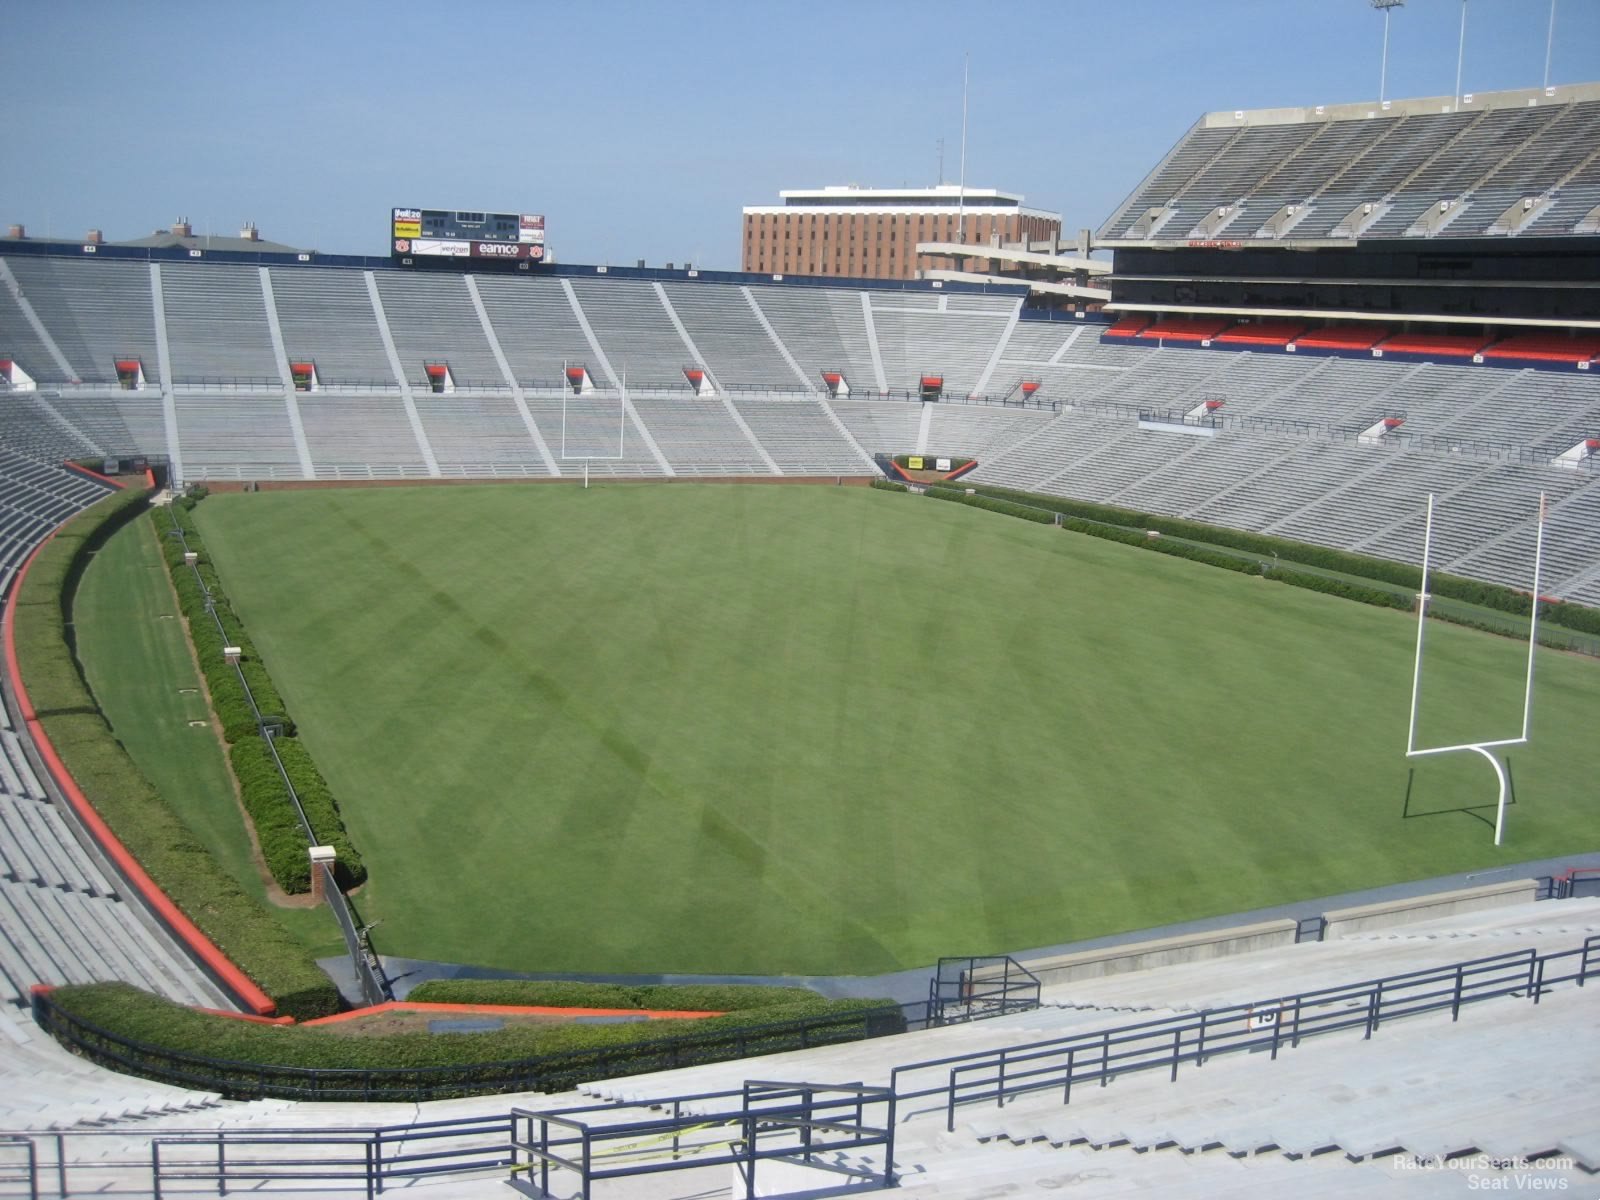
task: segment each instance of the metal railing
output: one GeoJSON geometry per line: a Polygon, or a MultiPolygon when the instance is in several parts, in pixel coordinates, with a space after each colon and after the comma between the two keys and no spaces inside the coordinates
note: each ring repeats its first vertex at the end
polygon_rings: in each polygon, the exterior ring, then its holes
{"type": "MultiPolygon", "coordinates": [[[[577,1172],[585,1198],[596,1180],[731,1163],[741,1171],[747,1195],[754,1195],[757,1164],[777,1159],[892,1184],[895,1116],[908,1101],[935,1097],[951,1130],[958,1107],[977,1102],[1003,1106],[1020,1095],[1057,1089],[1068,1104],[1075,1086],[1108,1086],[1119,1074],[1166,1069],[1170,1078],[1221,1053],[1278,1052],[1319,1034],[1359,1031],[1366,1040],[1387,1024],[1412,1016],[1449,1011],[1453,1021],[1467,1005],[1505,996],[1539,1000],[1554,987],[1600,977],[1600,934],[1572,949],[1541,954],[1530,948],[1361,982],[1054,1038],[903,1064],[891,1070],[888,1087],[749,1080],[742,1089],[545,1110],[514,1108],[507,1113],[375,1128],[161,1131],[147,1142],[134,1130],[0,1131],[0,1181],[26,1183],[33,1198],[52,1174],[60,1197],[86,1190],[81,1179],[131,1171],[148,1169],[157,1197],[165,1185],[213,1183],[219,1193],[275,1179],[360,1185],[369,1198],[406,1179],[493,1170],[528,1175],[546,1187],[554,1171],[577,1172]],[[818,1160],[818,1156],[883,1145],[883,1170],[818,1160]],[[615,1121],[629,1107],[655,1110],[637,1121],[615,1121]],[[116,1158],[117,1143],[139,1143],[134,1157],[116,1158]],[[86,1138],[97,1142],[94,1152],[68,1151],[86,1138]],[[885,1119],[868,1123],[867,1111],[882,1104],[885,1119]],[[22,1157],[7,1165],[8,1146],[22,1157]]],[[[583,1071],[548,1083],[569,1088],[579,1078],[599,1078],[605,1064],[581,1052],[583,1071]]],[[[326,1100],[363,1098],[345,1089],[315,1093],[326,1100]]],[[[36,1018],[53,1033],[50,1012],[40,1015],[36,995],[36,1018]]],[[[946,959],[983,968],[989,959],[946,959]]],[[[692,1065],[683,1059],[646,1068],[692,1065]]],[[[897,1010],[907,1019],[917,1005],[897,1010]]]]}
{"type": "Polygon", "coordinates": [[[1363,982],[1055,1038],[997,1050],[979,1051],[899,1066],[891,1073],[891,1085],[900,1099],[943,1097],[947,1129],[953,1131],[957,1106],[990,1100],[1002,1108],[1011,1097],[1055,1088],[1069,1104],[1074,1086],[1090,1083],[1105,1087],[1119,1074],[1165,1068],[1173,1081],[1184,1062],[1199,1066],[1209,1057],[1230,1052],[1267,1050],[1274,1060],[1282,1046],[1295,1047],[1306,1037],[1359,1028],[1368,1039],[1387,1021],[1448,1009],[1456,1021],[1463,1006],[1502,996],[1525,994],[1537,1004],[1544,993],[1560,982],[1583,985],[1589,977],[1600,977],[1600,935],[1590,935],[1579,948],[1540,955],[1532,948],[1363,982]],[[916,1090],[901,1083],[916,1072],[941,1071],[943,1081],[916,1090]]]}
{"type": "MultiPolygon", "coordinates": [[[[330,864],[318,863],[311,869],[321,872],[323,896],[339,925],[364,1003],[371,1005],[381,1003],[393,998],[388,982],[379,969],[376,957],[364,941],[348,902],[337,882],[330,864]]],[[[307,848],[320,844],[289,773],[283,763],[275,743],[282,726],[282,716],[261,713],[241,665],[236,661],[230,664],[248,702],[259,735],[263,740],[282,782],[306,839],[307,848]]],[[[228,645],[228,634],[216,609],[215,599],[195,563],[188,563],[208,613],[215,625],[224,645],[228,645]]],[[[189,548],[183,528],[169,509],[168,514],[172,524],[167,536],[177,538],[187,557],[189,548]]]]}
{"type": "Polygon", "coordinates": [[[928,1020],[930,1025],[940,1026],[1035,1009],[1040,1006],[1041,986],[1039,978],[1011,957],[1003,956],[941,957],[929,985],[928,1020]]]}
{"type": "MultiPolygon", "coordinates": [[[[39,1200],[39,1164],[35,1144],[29,1136],[0,1134],[0,1186],[19,1184],[26,1185],[28,1200],[39,1200]],[[9,1156],[20,1155],[20,1160],[9,1156]]],[[[63,1185],[62,1194],[66,1193],[63,1185]]]]}
{"type": "Polygon", "coordinates": [[[267,1181],[308,1184],[348,1183],[360,1184],[369,1200],[390,1185],[429,1176],[505,1169],[515,1166],[511,1115],[494,1115],[373,1128],[276,1130],[266,1133],[220,1130],[210,1133],[177,1133],[157,1135],[150,1142],[150,1168],[153,1196],[161,1200],[164,1185],[214,1184],[218,1194],[251,1188],[267,1181]],[[272,1148],[295,1147],[299,1154],[272,1153],[272,1148]],[[448,1138],[450,1147],[432,1148],[448,1138]]]}
{"type": "Polygon", "coordinates": [[[732,1165],[739,1171],[746,1200],[758,1196],[757,1173],[760,1162],[780,1161],[886,1187],[894,1186],[893,1161],[897,1098],[885,1087],[749,1080],[741,1089],[673,1097],[671,1114],[618,1121],[616,1115],[637,1109],[652,1113],[665,1108],[666,1100],[542,1110],[512,1109],[513,1149],[530,1162],[530,1184],[536,1163],[538,1194],[549,1195],[553,1170],[577,1174],[580,1200],[591,1200],[594,1182],[681,1170],[732,1165]],[[883,1169],[848,1165],[839,1156],[883,1146],[883,1169]]]}

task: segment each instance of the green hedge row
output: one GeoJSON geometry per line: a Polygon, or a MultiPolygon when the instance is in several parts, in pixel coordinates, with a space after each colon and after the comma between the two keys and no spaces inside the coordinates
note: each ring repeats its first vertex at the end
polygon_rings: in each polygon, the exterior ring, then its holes
{"type": "Polygon", "coordinates": [[[1410,596],[1305,572],[1299,572],[1275,566],[1268,568],[1261,560],[1163,536],[1151,537],[1149,532],[1078,516],[1068,515],[1055,507],[1049,510],[982,494],[968,495],[964,492],[930,486],[926,494],[933,498],[954,501],[1043,523],[1055,520],[1054,514],[1059,512],[1061,527],[1093,536],[1241,573],[1266,577],[1286,584],[1379,606],[1409,611],[1413,606],[1410,596]]]}
{"type": "Polygon", "coordinates": [[[595,983],[580,981],[461,979],[428,980],[411,991],[407,999],[415,1002],[684,1011],[736,1012],[812,1003],[820,997],[807,988],[748,985],[647,985],[595,983]]]}
{"type": "Polygon", "coordinates": [[[342,889],[357,886],[367,878],[366,869],[347,832],[334,797],[306,749],[293,738],[294,725],[245,628],[229,604],[192,517],[192,497],[184,497],[187,502],[151,514],[172,577],[225,739],[230,743],[229,756],[266,863],[278,885],[288,893],[303,893],[311,888],[307,844],[288,791],[258,733],[254,713],[238,675],[222,656],[224,645],[241,649],[240,669],[263,715],[281,719],[285,734],[274,741],[280,758],[319,843],[336,847],[336,877],[342,889]],[[184,562],[185,545],[200,557],[194,570],[184,562]],[[206,610],[203,580],[222,631],[206,610]],[[170,536],[175,521],[185,537],[170,536]]]}
{"type": "Polygon", "coordinates": [[[136,514],[146,496],[130,489],[95,504],[63,529],[37,556],[17,597],[15,637],[20,670],[44,730],[77,785],[101,817],[170,899],[231,959],[278,1003],[279,1011],[305,1019],[339,1010],[339,995],[326,975],[261,904],[248,895],[217,863],[134,763],[101,715],[78,670],[62,619],[88,555],[119,523],[136,514]]]}
{"type": "Polygon", "coordinates": [[[871,487],[882,490],[905,493],[910,490],[905,484],[884,478],[873,478],[870,483],[871,487]]]}
{"type": "Polygon", "coordinates": [[[930,486],[925,494],[931,498],[959,503],[1040,523],[1054,523],[1054,516],[1035,507],[980,495],[968,495],[963,491],[930,486]]]}
{"type": "Polygon", "coordinates": [[[353,1036],[328,1027],[282,1027],[239,1021],[186,1008],[119,983],[57,988],[35,1006],[47,1029],[91,1059],[116,1060],[117,1069],[246,1098],[269,1095],[354,1099],[426,1098],[514,1090],[562,1090],[584,1081],[902,1032],[905,1026],[901,1010],[888,1001],[811,999],[716,1018],[609,1025],[569,1024],[513,1025],[492,1032],[442,1035],[427,1032],[353,1036]],[[307,1070],[339,1072],[331,1077],[312,1078],[307,1070]]]}
{"type": "MultiPolygon", "coordinates": [[[[1283,560],[1402,586],[1413,593],[1421,587],[1420,567],[1269,536],[1077,500],[970,483],[980,495],[1014,500],[1085,519],[1144,531],[1153,530],[1167,535],[1234,548],[1267,558],[1275,554],[1283,560]]],[[[1432,594],[1525,616],[1532,610],[1529,594],[1495,584],[1435,572],[1429,577],[1432,594]]],[[[1600,610],[1572,604],[1556,604],[1545,609],[1545,619],[1578,631],[1600,633],[1600,610]]]]}

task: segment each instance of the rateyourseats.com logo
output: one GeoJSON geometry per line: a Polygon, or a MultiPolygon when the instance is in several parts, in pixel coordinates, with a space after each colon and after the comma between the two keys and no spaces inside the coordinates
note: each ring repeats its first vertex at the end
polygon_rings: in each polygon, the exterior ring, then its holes
{"type": "Polygon", "coordinates": [[[1446,1171],[1464,1176],[1468,1190],[1500,1193],[1515,1192],[1552,1192],[1569,1190],[1571,1181],[1566,1175],[1577,1167],[1572,1157],[1556,1156],[1533,1159],[1522,1157],[1499,1157],[1486,1154],[1475,1154],[1448,1158],[1441,1156],[1400,1155],[1391,1160],[1393,1169],[1401,1172],[1424,1171],[1446,1171]]]}

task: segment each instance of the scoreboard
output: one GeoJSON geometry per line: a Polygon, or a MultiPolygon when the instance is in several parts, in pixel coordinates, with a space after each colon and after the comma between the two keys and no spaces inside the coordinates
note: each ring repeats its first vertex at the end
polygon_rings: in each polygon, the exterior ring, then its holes
{"type": "Polygon", "coordinates": [[[545,217],[539,214],[505,214],[470,211],[393,208],[391,227],[391,248],[393,257],[457,258],[542,261],[545,255],[545,217]]]}

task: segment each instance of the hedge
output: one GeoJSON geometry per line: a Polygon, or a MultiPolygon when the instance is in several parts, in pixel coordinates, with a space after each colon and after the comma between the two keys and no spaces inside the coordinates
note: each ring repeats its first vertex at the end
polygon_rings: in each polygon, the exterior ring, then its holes
{"type": "Polygon", "coordinates": [[[968,495],[963,491],[930,486],[924,494],[935,499],[951,501],[1040,523],[1054,523],[1054,516],[1035,507],[980,495],[968,495]]]}
{"type": "MultiPolygon", "coordinates": [[[[1061,513],[1141,531],[1153,530],[1171,536],[1235,548],[1258,556],[1277,556],[1282,560],[1398,585],[1413,593],[1421,588],[1421,567],[1260,534],[1077,500],[979,484],[969,484],[979,495],[1015,500],[1061,513]]],[[[1528,615],[1532,608],[1530,594],[1496,584],[1435,572],[1429,575],[1432,594],[1520,615],[1528,615]]],[[[1565,603],[1547,606],[1542,615],[1551,622],[1582,632],[1600,633],[1600,609],[1565,603]]]]}
{"type": "Polygon", "coordinates": [[[580,981],[481,979],[458,978],[429,980],[410,991],[408,999],[417,1002],[684,1011],[734,1012],[813,1003],[821,997],[807,988],[748,985],[659,985],[595,983],[580,981]]]}
{"type": "Polygon", "coordinates": [[[715,1018],[611,1025],[573,1024],[510,1025],[497,1031],[443,1036],[427,1032],[353,1036],[325,1028],[264,1025],[190,1009],[120,983],[58,987],[35,1003],[46,1029],[87,1057],[116,1063],[118,1070],[247,1098],[273,1095],[349,1099],[435,1098],[514,1090],[562,1091],[580,1082],[902,1032],[906,1026],[901,1010],[888,1000],[810,1000],[715,1018]],[[303,1073],[310,1070],[342,1073],[315,1079],[303,1073]]]}
{"type": "Polygon", "coordinates": [[[870,482],[871,487],[881,490],[905,493],[910,490],[905,484],[884,478],[873,478],[870,482]]]}
{"type": "Polygon", "coordinates": [[[274,743],[318,843],[333,846],[337,852],[335,876],[342,889],[357,886],[368,878],[364,864],[350,839],[332,792],[307,751],[294,737],[295,727],[243,624],[230,605],[192,517],[196,496],[187,496],[164,513],[152,513],[175,586],[225,739],[230,743],[229,757],[266,863],[278,885],[288,893],[303,893],[311,887],[307,842],[286,787],[260,737],[250,700],[239,680],[242,673],[263,716],[278,718],[284,730],[274,743]],[[225,662],[222,651],[226,644],[240,648],[239,673],[225,662]],[[193,570],[184,560],[185,544],[200,559],[193,570]],[[183,539],[170,535],[175,523],[183,532],[183,539]],[[205,608],[208,592],[212,611],[205,608]]]}
{"type": "Polygon", "coordinates": [[[143,774],[102,717],[76,666],[63,618],[87,556],[121,520],[136,514],[145,497],[143,491],[127,491],[97,503],[73,520],[39,554],[19,590],[14,634],[20,670],[44,731],[84,796],[161,889],[214,943],[275,1000],[281,1012],[299,1017],[325,1015],[341,1007],[335,986],[268,911],[248,894],[221,868],[143,774]]]}

